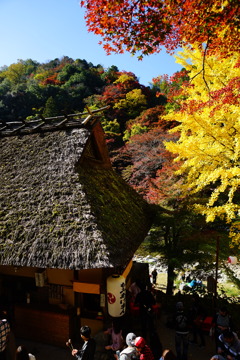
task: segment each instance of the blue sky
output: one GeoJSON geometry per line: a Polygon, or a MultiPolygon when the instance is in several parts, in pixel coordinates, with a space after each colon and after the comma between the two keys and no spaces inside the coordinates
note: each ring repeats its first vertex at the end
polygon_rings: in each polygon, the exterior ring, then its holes
{"type": "Polygon", "coordinates": [[[1,47],[0,56],[0,67],[14,63],[19,59],[25,60],[30,59],[43,63],[53,59],[68,56],[74,59],[84,59],[90,62],[94,65],[101,64],[105,69],[115,64],[121,72],[123,70],[133,72],[139,79],[140,83],[147,85],[151,82],[152,78],[160,75],[167,74],[171,75],[182,68],[176,63],[174,57],[166,54],[164,50],[159,54],[156,54],[146,57],[141,61],[127,53],[123,54],[115,54],[107,56],[102,48],[98,43],[101,38],[87,31],[84,19],[84,10],[80,8],[79,0],[0,0],[0,12],[1,16],[0,27],[1,38],[0,43],[1,47]]]}

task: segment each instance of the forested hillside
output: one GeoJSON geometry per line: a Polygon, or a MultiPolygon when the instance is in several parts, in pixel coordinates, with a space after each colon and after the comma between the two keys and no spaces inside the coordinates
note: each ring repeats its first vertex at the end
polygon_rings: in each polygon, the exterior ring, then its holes
{"type": "MultiPolygon", "coordinates": [[[[164,80],[147,87],[139,83],[135,74],[125,71],[121,71],[115,66],[105,69],[102,65],[89,63],[85,60],[78,59],[74,60],[66,56],[60,59],[55,59],[45,63],[39,63],[31,59],[23,60],[0,69],[0,122],[34,119],[41,117],[52,117],[64,114],[71,114],[83,111],[86,105],[90,108],[98,108],[106,105],[110,105],[109,111],[102,116],[102,122],[108,141],[111,150],[119,148],[134,135],[143,133],[151,129],[159,126],[159,116],[164,112],[164,107],[167,102],[167,91],[159,96],[161,84],[166,88],[166,81],[164,80]]],[[[164,120],[165,128],[169,127],[164,120]]]]}
{"type": "Polygon", "coordinates": [[[7,67],[1,68],[0,77],[0,91],[1,101],[0,116],[1,120],[15,120],[18,118],[31,118],[39,116],[41,114],[47,117],[61,114],[63,112],[71,112],[83,110],[84,104],[84,99],[93,94],[100,93],[106,83],[102,75],[104,71],[100,65],[95,66],[87,61],[78,59],[74,60],[66,56],[61,59],[57,59],[41,64],[30,59],[26,60],[19,60],[18,62],[7,67]]]}

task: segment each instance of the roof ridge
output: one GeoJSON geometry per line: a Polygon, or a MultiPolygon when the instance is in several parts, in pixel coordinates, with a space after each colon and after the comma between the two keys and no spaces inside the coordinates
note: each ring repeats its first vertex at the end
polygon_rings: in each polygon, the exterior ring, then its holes
{"type": "Polygon", "coordinates": [[[0,120],[0,138],[13,136],[20,135],[27,135],[35,133],[39,133],[50,132],[56,131],[64,129],[81,128],[85,127],[92,126],[96,123],[98,115],[96,116],[94,115],[109,108],[109,106],[105,106],[99,109],[93,110],[86,106],[87,112],[78,113],[74,114],[66,114],[58,116],[45,118],[42,114],[39,119],[29,120],[19,120],[6,122],[0,120]]]}

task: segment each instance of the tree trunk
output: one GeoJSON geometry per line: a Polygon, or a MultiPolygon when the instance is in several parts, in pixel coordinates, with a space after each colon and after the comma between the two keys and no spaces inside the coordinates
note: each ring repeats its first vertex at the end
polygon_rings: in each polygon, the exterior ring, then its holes
{"type": "Polygon", "coordinates": [[[166,294],[169,295],[173,295],[174,277],[175,279],[174,266],[172,264],[168,264],[167,277],[167,285],[166,294]]]}

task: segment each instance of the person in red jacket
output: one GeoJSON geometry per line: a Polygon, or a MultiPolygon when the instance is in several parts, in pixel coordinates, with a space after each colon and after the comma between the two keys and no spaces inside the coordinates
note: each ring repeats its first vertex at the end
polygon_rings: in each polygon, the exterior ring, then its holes
{"type": "Polygon", "coordinates": [[[154,357],[152,352],[150,348],[146,343],[145,339],[142,337],[137,337],[134,342],[136,348],[138,353],[139,353],[139,360],[154,360],[154,357]]]}

